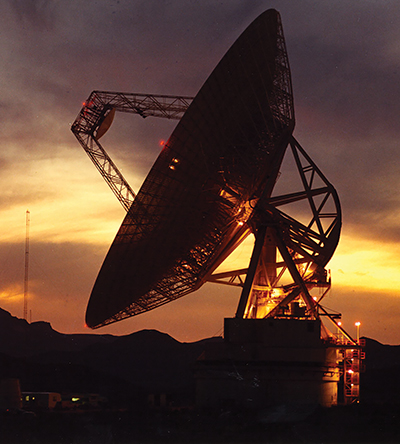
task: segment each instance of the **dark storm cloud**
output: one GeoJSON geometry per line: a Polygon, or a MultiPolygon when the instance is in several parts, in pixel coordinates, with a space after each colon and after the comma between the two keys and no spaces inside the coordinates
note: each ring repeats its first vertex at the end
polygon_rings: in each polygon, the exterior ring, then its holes
{"type": "MultiPolygon", "coordinates": [[[[215,57],[216,62],[221,54],[214,54],[210,49],[222,44],[229,33],[236,37],[238,25],[245,26],[261,2],[255,2],[250,6],[241,1],[231,1],[228,5],[222,2],[206,1],[200,3],[192,1],[124,1],[118,2],[100,1],[95,3],[91,2],[57,3],[57,9],[52,2],[31,2],[40,3],[40,7],[33,8],[30,2],[17,2],[17,18],[25,24],[18,38],[25,41],[22,50],[30,59],[38,64],[44,64],[41,71],[45,75],[60,75],[66,77],[80,73],[84,84],[88,80],[112,83],[114,78],[110,75],[114,72],[120,81],[131,83],[133,79],[144,74],[158,82],[165,78],[184,70],[189,77],[195,75],[192,64],[210,64],[209,58],[215,57]],[[45,23],[43,27],[38,26],[37,21],[45,23]],[[34,35],[36,39],[26,40],[34,35]],[[145,73],[151,67],[154,71],[145,73]],[[31,9],[35,9],[35,14],[31,14],[31,9]],[[64,71],[68,65],[70,71],[64,71]],[[35,20],[39,14],[41,19],[35,20]]],[[[79,89],[79,84],[73,85],[79,89]]]]}
{"type": "MultiPolygon", "coordinates": [[[[244,27],[262,2],[256,2],[250,7],[242,1],[221,2],[139,1],[59,2],[18,0],[2,6],[6,34],[6,50],[11,56],[6,68],[8,75],[21,94],[15,98],[14,106],[30,114],[30,127],[36,132],[31,139],[37,140],[46,137],[46,131],[40,125],[35,125],[35,116],[58,115],[60,122],[71,123],[79,110],[79,105],[93,89],[194,95],[228,46],[237,35],[237,27],[244,27]]],[[[57,134],[62,142],[68,141],[68,133],[57,134]]],[[[19,131],[19,136],[24,137],[23,132],[19,131]]]]}
{"type": "MultiPolygon", "coordinates": [[[[228,2],[162,1],[96,2],[96,8],[92,2],[66,3],[19,1],[14,3],[18,18],[25,26],[14,35],[20,42],[19,48],[38,71],[41,78],[53,78],[61,84],[70,83],[74,91],[98,82],[93,88],[100,88],[117,83],[129,87],[153,84],[159,88],[183,86],[182,94],[195,93],[223,54],[252,19],[270,4],[281,9],[293,72],[296,100],[301,104],[314,98],[313,105],[322,112],[343,117],[343,108],[357,121],[370,125],[366,119],[367,109],[359,104],[365,103],[364,94],[368,94],[369,103],[377,108],[390,97],[379,89],[394,87],[388,59],[384,64],[382,50],[390,33],[387,29],[388,18],[393,16],[392,11],[378,6],[383,2],[337,2],[338,6],[332,6],[332,2],[255,2],[233,1],[228,2]],[[381,78],[387,81],[378,83],[381,78]]],[[[56,88],[55,92],[61,101],[66,100],[56,88]]],[[[32,74],[27,66],[27,78],[32,74]]]]}
{"type": "Polygon", "coordinates": [[[399,59],[392,56],[393,39],[400,37],[397,31],[399,18],[398,6],[385,8],[385,2],[348,2],[347,8],[332,8],[324,14],[314,14],[313,21],[303,33],[291,38],[293,74],[297,101],[300,105],[309,103],[323,115],[334,117],[341,126],[340,130],[355,137],[373,136],[375,130],[393,131],[400,105],[396,99],[400,92],[398,84],[399,59]]]}

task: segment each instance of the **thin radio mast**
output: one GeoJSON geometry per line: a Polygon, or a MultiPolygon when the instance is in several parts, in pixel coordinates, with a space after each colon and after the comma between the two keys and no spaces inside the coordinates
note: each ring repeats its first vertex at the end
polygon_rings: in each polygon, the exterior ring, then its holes
{"type": "Polygon", "coordinates": [[[25,266],[24,289],[24,319],[27,320],[27,315],[28,295],[28,287],[29,259],[29,235],[30,217],[30,213],[28,209],[26,212],[26,228],[25,251],[25,266]]]}

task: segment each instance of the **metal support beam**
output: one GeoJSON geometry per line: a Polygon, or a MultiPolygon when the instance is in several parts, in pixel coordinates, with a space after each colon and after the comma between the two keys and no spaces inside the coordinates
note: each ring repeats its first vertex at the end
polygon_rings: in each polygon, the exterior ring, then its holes
{"type": "Polygon", "coordinates": [[[299,287],[304,297],[304,300],[307,306],[311,313],[315,313],[316,306],[315,302],[309,293],[307,287],[296,266],[289,252],[281,235],[276,228],[273,232],[276,242],[276,244],[283,259],[292,277],[295,282],[299,287]]]}
{"type": "Polygon", "coordinates": [[[115,111],[137,114],[144,118],[151,116],[179,120],[193,100],[191,97],[154,95],[146,94],[131,94],[101,91],[93,91],[85,102],[71,129],[81,145],[126,211],[128,211],[135,197],[135,193],[109,156],[98,140],[107,130],[111,124],[115,111]],[[104,124],[107,119],[107,125],[104,124]]]}
{"type": "Polygon", "coordinates": [[[248,270],[243,288],[235,317],[238,318],[243,318],[244,316],[245,310],[252,286],[262,250],[264,243],[267,230],[267,226],[262,224],[259,228],[255,236],[256,238],[248,270]]]}

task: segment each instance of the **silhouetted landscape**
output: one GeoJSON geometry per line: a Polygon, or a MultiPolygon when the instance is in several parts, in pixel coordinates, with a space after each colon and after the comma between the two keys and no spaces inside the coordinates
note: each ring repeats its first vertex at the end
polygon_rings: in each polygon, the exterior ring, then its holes
{"type": "Polygon", "coordinates": [[[275,417],[269,413],[228,409],[211,412],[196,410],[193,370],[197,358],[216,341],[223,341],[218,337],[191,343],[181,343],[166,334],[153,330],[144,330],[125,336],[87,334],[69,335],[56,332],[49,323],[41,322],[28,323],[0,309],[0,354],[1,358],[0,375],[1,380],[18,378],[22,392],[53,392],[61,394],[64,400],[70,396],[85,399],[85,394],[99,394],[101,401],[94,405],[84,401],[65,409],[60,403],[54,409],[38,408],[32,411],[26,407],[17,411],[3,411],[1,417],[2,442],[18,443],[23,442],[69,443],[92,442],[128,443],[141,442],[400,442],[400,382],[398,376],[400,369],[400,346],[391,346],[366,338],[366,371],[362,376],[361,404],[326,409],[320,408],[308,412],[282,411],[277,411],[275,417]]]}

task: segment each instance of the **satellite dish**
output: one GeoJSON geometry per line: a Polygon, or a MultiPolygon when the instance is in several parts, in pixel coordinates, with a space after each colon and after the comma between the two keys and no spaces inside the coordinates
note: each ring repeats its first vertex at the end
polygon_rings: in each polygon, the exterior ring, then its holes
{"type": "MultiPolygon", "coordinates": [[[[237,313],[238,317],[255,317],[276,315],[281,307],[302,297],[312,316],[315,306],[308,289],[321,283],[321,276],[338,242],[341,220],[339,203],[336,192],[291,134],[295,125],[290,71],[279,13],[269,9],[259,16],[241,35],[222,59],[188,107],[163,149],[133,201],[100,270],[87,307],[86,320],[88,326],[94,328],[148,311],[196,290],[208,281],[234,284],[238,278],[243,289],[237,313]],[[273,192],[288,144],[292,150],[303,185],[301,191],[273,197],[273,192]],[[251,232],[257,237],[249,268],[228,273],[213,274],[217,268],[251,232]],[[301,201],[306,201],[311,209],[311,220],[303,223],[277,208],[301,201]],[[291,274],[293,283],[282,285],[278,296],[273,294],[286,270],[291,274]],[[328,225],[321,222],[329,219],[328,225]]],[[[100,133],[110,126],[101,112],[93,121],[93,127],[100,133]]],[[[73,130],[82,144],[78,122],[85,122],[85,109],[74,124],[73,130]]]]}

